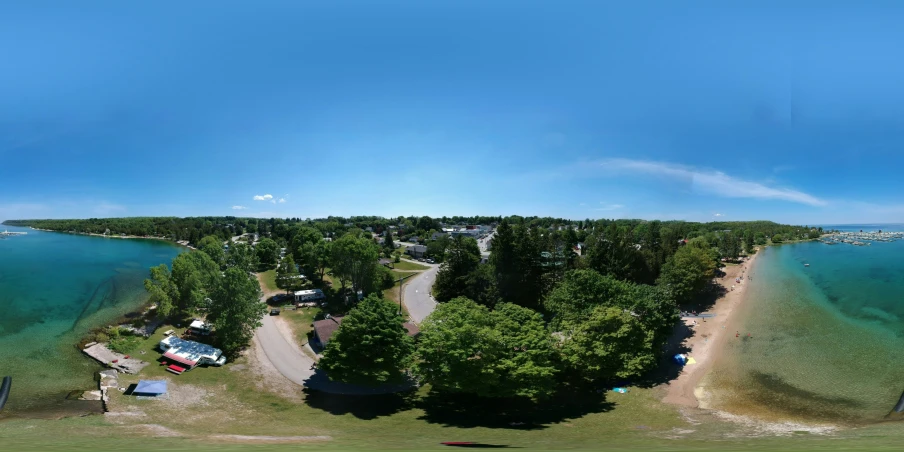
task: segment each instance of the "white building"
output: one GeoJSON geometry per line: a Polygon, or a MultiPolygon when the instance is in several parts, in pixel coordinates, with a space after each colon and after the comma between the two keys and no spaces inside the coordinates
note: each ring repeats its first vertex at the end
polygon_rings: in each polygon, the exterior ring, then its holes
{"type": "Polygon", "coordinates": [[[296,303],[312,301],[322,300],[326,298],[324,294],[321,289],[311,289],[307,290],[296,291],[294,294],[294,298],[296,303]]]}
{"type": "Polygon", "coordinates": [[[206,344],[180,339],[174,335],[167,337],[160,341],[159,348],[164,352],[163,357],[186,366],[190,369],[200,365],[206,365],[221,366],[226,363],[226,359],[221,350],[206,344]]]}

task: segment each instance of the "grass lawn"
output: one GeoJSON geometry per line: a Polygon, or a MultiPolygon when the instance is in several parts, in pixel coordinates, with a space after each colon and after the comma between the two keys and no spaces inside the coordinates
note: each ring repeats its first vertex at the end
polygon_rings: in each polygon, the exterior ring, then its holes
{"type": "Polygon", "coordinates": [[[737,450],[898,450],[904,431],[897,422],[841,431],[829,437],[796,433],[781,437],[764,433],[746,425],[723,422],[709,413],[686,410],[683,416],[676,407],[660,403],[660,389],[631,388],[629,394],[606,394],[555,397],[530,410],[500,401],[477,401],[462,396],[437,396],[424,387],[415,393],[380,396],[341,396],[304,392],[295,384],[273,385],[264,381],[243,357],[222,367],[198,368],[176,377],[153,362],[160,354],[155,348],[167,326],[140,345],[144,359],[152,362],[140,375],[120,375],[120,385],[124,387],[144,379],[168,379],[170,395],[168,400],[141,400],[112,391],[110,405],[116,412],[128,414],[47,420],[13,418],[0,421],[0,436],[3,450],[134,450],[138,451],[185,450],[298,450],[304,448],[335,450],[361,449],[448,450],[438,443],[445,441],[468,441],[533,450],[565,449],[608,450],[697,450],[714,451],[737,450]],[[321,437],[290,444],[246,444],[237,439],[217,439],[211,435],[237,435],[287,437],[321,437]]]}
{"type": "Polygon", "coordinates": [[[262,273],[262,280],[265,285],[264,289],[270,291],[276,291],[281,290],[277,287],[276,278],[276,270],[272,269],[262,273]]]}
{"type": "Polygon", "coordinates": [[[281,311],[280,316],[287,321],[295,334],[298,345],[302,345],[308,342],[308,335],[312,330],[312,323],[317,314],[321,312],[320,308],[311,307],[299,308],[295,310],[287,310],[281,311]]]}
{"type": "Polygon", "coordinates": [[[391,272],[396,281],[400,278],[407,278],[415,276],[419,274],[420,274],[420,272],[412,271],[403,271],[391,270],[391,272]]]}
{"type": "Polygon", "coordinates": [[[408,261],[403,258],[400,262],[392,264],[393,268],[399,270],[426,270],[430,268],[430,267],[416,263],[412,261],[408,261]]]}

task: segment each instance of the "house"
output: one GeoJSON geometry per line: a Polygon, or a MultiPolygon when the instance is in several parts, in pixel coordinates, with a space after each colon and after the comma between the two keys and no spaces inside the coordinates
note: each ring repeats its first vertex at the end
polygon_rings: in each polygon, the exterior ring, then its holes
{"type": "Polygon", "coordinates": [[[427,247],[424,245],[413,245],[415,246],[408,247],[405,252],[411,256],[415,258],[420,258],[424,257],[427,251],[427,247]]]}
{"type": "Polygon", "coordinates": [[[302,290],[294,292],[294,299],[296,303],[300,303],[314,301],[322,300],[326,298],[322,290],[320,289],[309,289],[307,290],[302,290]]]}
{"type": "MultiPolygon", "coordinates": [[[[342,323],[343,317],[332,317],[328,315],[325,319],[313,322],[313,335],[312,344],[317,346],[321,349],[325,348],[342,323]]],[[[405,322],[403,325],[406,330],[409,337],[416,338],[420,333],[419,327],[411,322],[405,322]]]]}
{"type": "Polygon", "coordinates": [[[448,235],[444,232],[434,232],[431,236],[431,240],[436,240],[443,237],[445,237],[448,235]]]}
{"type": "Polygon", "coordinates": [[[412,243],[419,243],[420,239],[418,236],[411,236],[413,237],[409,237],[408,241],[412,243]]]}
{"type": "Polygon", "coordinates": [[[163,358],[181,365],[187,366],[187,369],[181,368],[181,371],[175,371],[178,373],[191,369],[199,365],[206,365],[221,366],[226,363],[226,359],[221,350],[206,344],[182,339],[174,335],[163,338],[159,344],[159,348],[164,352],[163,358]]]}
{"type": "Polygon", "coordinates": [[[327,346],[332,336],[338,329],[341,324],[343,317],[332,317],[327,315],[325,319],[313,322],[313,333],[312,344],[317,346],[322,349],[327,346]]]}
{"type": "Polygon", "coordinates": [[[365,228],[365,231],[369,232],[373,232],[373,228],[369,226],[365,228]]]}
{"type": "Polygon", "coordinates": [[[378,260],[379,265],[385,266],[389,268],[392,268],[392,260],[388,258],[382,258],[378,260]]]}

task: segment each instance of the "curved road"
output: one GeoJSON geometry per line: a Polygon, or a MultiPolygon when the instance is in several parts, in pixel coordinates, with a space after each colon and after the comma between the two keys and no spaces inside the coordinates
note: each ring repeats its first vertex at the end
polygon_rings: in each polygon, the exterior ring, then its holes
{"type": "MultiPolygon", "coordinates": [[[[276,324],[276,319],[266,314],[262,320],[262,326],[255,331],[254,340],[259,343],[264,352],[260,359],[267,359],[285,377],[295,383],[308,388],[329,393],[344,394],[381,394],[397,392],[411,389],[414,384],[390,385],[375,388],[346,384],[332,381],[321,371],[315,368],[315,360],[303,352],[294,342],[294,338],[287,337],[276,324]]],[[[439,265],[420,263],[432,268],[407,281],[404,288],[405,292],[403,301],[415,323],[419,323],[436,308],[436,303],[429,294],[439,265]]],[[[261,301],[266,301],[266,294],[261,301]]]]}
{"type": "Polygon", "coordinates": [[[404,292],[402,301],[408,310],[412,321],[416,324],[420,324],[427,316],[435,310],[437,303],[433,298],[431,294],[431,290],[440,266],[437,264],[430,264],[418,262],[417,263],[431,268],[412,278],[404,282],[404,292]]]}

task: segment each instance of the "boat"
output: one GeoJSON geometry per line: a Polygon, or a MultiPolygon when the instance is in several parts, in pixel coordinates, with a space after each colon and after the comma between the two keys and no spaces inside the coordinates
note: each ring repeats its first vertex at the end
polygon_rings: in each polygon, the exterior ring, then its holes
{"type": "Polygon", "coordinates": [[[807,263],[804,264],[805,267],[809,267],[811,265],[807,263]]]}
{"type": "Polygon", "coordinates": [[[2,379],[2,384],[0,384],[0,410],[1,412],[4,406],[7,401],[11,388],[11,376],[7,376],[2,379]]]}

